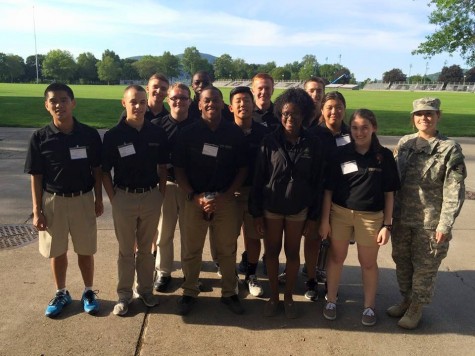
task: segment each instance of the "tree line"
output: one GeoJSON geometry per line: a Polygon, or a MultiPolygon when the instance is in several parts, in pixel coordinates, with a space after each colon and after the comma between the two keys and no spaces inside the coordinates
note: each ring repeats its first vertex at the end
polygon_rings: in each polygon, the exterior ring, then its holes
{"type": "Polygon", "coordinates": [[[441,83],[475,83],[475,67],[465,71],[458,65],[453,65],[449,67],[444,66],[439,74],[429,76],[425,75],[423,76],[418,74],[409,77],[404,74],[401,69],[395,68],[384,73],[383,74],[383,82],[389,83],[392,82],[424,83],[440,82],[441,83]]]}
{"type": "Polygon", "coordinates": [[[197,70],[204,70],[210,73],[212,79],[248,79],[259,73],[267,73],[277,80],[305,80],[312,76],[319,76],[330,82],[341,76],[339,83],[357,83],[349,69],[339,64],[320,64],[315,55],[305,55],[301,60],[279,66],[273,61],[263,64],[250,64],[240,58],[233,59],[229,54],[224,54],[211,61],[205,58],[196,47],[187,47],[182,55],[177,56],[165,51],[161,56],[145,55],[139,58],[121,58],[113,51],[108,49],[103,52],[102,56],[99,60],[91,52],[81,53],[76,59],[69,51],[57,49],[49,51],[46,55],[41,54],[28,56],[25,61],[20,55],[0,53],[0,82],[35,82],[38,76],[39,81],[50,81],[54,80],[69,83],[92,84],[100,83],[115,84],[122,80],[147,80],[153,73],[162,73],[171,79],[176,78],[190,78],[197,70]]]}

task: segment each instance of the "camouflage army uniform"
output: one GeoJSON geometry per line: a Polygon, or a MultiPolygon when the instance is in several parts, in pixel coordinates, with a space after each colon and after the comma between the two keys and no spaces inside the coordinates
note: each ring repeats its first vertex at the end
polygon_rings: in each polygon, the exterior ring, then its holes
{"type": "Polygon", "coordinates": [[[459,213],[464,201],[465,191],[464,181],[466,174],[464,159],[460,145],[454,141],[437,133],[436,137],[428,141],[418,138],[418,133],[402,137],[394,152],[401,180],[401,190],[396,194],[392,235],[392,256],[396,266],[396,274],[401,294],[405,297],[420,303],[430,303],[433,295],[437,272],[442,260],[446,257],[449,246],[449,242],[452,237],[451,230],[455,220],[459,213]],[[435,238],[436,231],[445,234],[446,240],[438,245],[435,238]]]}

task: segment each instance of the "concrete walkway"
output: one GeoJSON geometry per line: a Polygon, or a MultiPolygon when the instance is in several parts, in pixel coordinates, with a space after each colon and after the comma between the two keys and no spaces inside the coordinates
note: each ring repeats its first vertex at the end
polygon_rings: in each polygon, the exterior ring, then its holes
{"type": "MultiPolygon", "coordinates": [[[[111,314],[115,303],[117,242],[114,235],[109,202],[105,199],[105,215],[98,219],[99,235],[99,248],[96,257],[95,287],[100,291],[101,311],[96,317],[87,315],[82,311],[80,300],[83,287],[75,256],[71,253],[67,285],[74,300],[56,320],[44,317],[44,309],[55,292],[48,262],[37,251],[37,241],[19,248],[0,250],[0,284],[2,288],[0,308],[0,355],[315,355],[441,355],[446,354],[475,355],[475,251],[473,238],[475,201],[467,200],[455,227],[449,255],[443,262],[438,278],[436,293],[433,303],[424,309],[424,317],[419,329],[411,332],[400,329],[394,320],[385,315],[385,309],[399,298],[390,244],[381,248],[379,260],[380,278],[377,300],[378,324],[370,328],[361,325],[359,316],[362,311],[362,287],[355,246],[350,248],[339,296],[337,321],[329,322],[322,317],[323,301],[311,302],[304,299],[304,278],[300,277],[295,299],[301,313],[300,319],[287,320],[283,313],[274,318],[263,318],[262,311],[265,299],[252,298],[242,286],[240,292],[246,312],[243,316],[235,316],[220,303],[220,281],[210,261],[209,250],[205,252],[202,279],[209,291],[201,294],[195,308],[188,317],[176,315],[176,301],[180,294],[181,271],[177,262],[172,291],[161,295],[161,306],[148,309],[139,301],[133,301],[128,316],[121,318],[111,314]]],[[[27,142],[34,129],[0,128],[0,224],[22,224],[30,221],[31,204],[29,176],[23,173],[27,142]]],[[[461,143],[466,156],[468,169],[467,190],[475,191],[475,138],[461,138],[461,143]]],[[[382,143],[392,148],[398,139],[393,137],[382,137],[382,143]]],[[[174,250],[179,258],[179,243],[174,250]]],[[[239,254],[243,250],[240,238],[239,254]]]]}

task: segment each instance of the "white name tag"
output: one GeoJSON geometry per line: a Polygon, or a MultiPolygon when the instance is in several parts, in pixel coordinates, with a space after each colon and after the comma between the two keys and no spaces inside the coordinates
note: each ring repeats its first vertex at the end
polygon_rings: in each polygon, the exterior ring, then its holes
{"type": "Polygon", "coordinates": [[[348,134],[336,138],[336,143],[338,147],[341,146],[343,146],[350,143],[351,141],[350,137],[348,134]]]}
{"type": "Polygon", "coordinates": [[[136,152],[132,143],[130,144],[126,144],[118,147],[119,153],[121,158],[123,158],[129,156],[134,155],[136,152]]]}
{"type": "Polygon", "coordinates": [[[203,149],[202,154],[205,155],[213,157],[217,157],[219,147],[215,145],[205,143],[203,147],[203,149]]]}
{"type": "Polygon", "coordinates": [[[358,167],[356,161],[348,161],[350,162],[345,162],[341,164],[341,168],[343,175],[351,173],[356,172],[358,171],[358,167]]]}
{"type": "Polygon", "coordinates": [[[71,160],[82,159],[88,158],[87,157],[87,151],[85,147],[76,147],[74,148],[70,148],[70,152],[71,160]]]}

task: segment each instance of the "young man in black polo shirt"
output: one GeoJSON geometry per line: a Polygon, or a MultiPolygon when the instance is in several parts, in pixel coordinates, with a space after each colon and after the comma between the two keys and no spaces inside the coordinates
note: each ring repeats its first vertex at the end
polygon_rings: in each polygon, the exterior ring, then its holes
{"type": "Polygon", "coordinates": [[[33,224],[39,231],[39,248],[42,255],[49,258],[57,290],[55,297],[49,303],[45,311],[45,316],[52,317],[59,315],[64,307],[71,303],[72,299],[66,287],[68,237],[70,233],[75,251],[78,255],[78,264],[81,271],[85,287],[82,299],[84,311],[90,314],[98,313],[99,307],[93,287],[94,265],[94,254],[97,249],[97,237],[96,218],[103,213],[101,174],[100,162],[101,140],[96,130],[78,122],[73,116],[73,110],[76,104],[72,90],[66,84],[54,83],[47,87],[44,93],[45,107],[52,117],[51,123],[35,132],[31,138],[25,165],[25,172],[31,174],[31,184],[33,207],[33,224]]]}
{"type": "Polygon", "coordinates": [[[257,73],[252,79],[251,89],[254,96],[255,108],[253,114],[253,120],[273,130],[281,125],[279,119],[274,116],[274,107],[271,100],[274,90],[274,79],[269,74],[263,73],[257,73]]]}
{"type": "Polygon", "coordinates": [[[234,122],[243,132],[249,145],[248,160],[249,170],[247,178],[240,189],[235,193],[238,206],[238,215],[239,221],[237,234],[241,233],[241,225],[245,249],[246,263],[240,264],[240,270],[245,273],[245,281],[251,295],[258,297],[263,296],[263,288],[256,275],[256,271],[261,249],[261,239],[263,236],[258,234],[254,226],[254,221],[248,210],[248,199],[254,176],[254,167],[260,144],[264,136],[270,132],[268,128],[252,120],[252,115],[254,104],[253,95],[249,87],[240,86],[232,89],[230,93],[230,102],[229,109],[234,115],[234,122]]]}
{"type": "Polygon", "coordinates": [[[221,92],[216,87],[209,87],[202,90],[200,95],[199,108],[202,114],[201,119],[181,131],[174,149],[173,160],[177,182],[188,198],[185,204],[185,230],[182,266],[185,279],[183,286],[183,296],[179,301],[179,314],[184,315],[190,311],[199,293],[198,280],[201,268],[203,247],[207,231],[212,235],[222,275],[222,294],[221,301],[237,314],[244,313],[236,291],[237,284],[235,267],[236,259],[236,240],[237,212],[234,194],[242,184],[247,174],[247,143],[241,129],[235,125],[223,119],[221,114],[224,104],[221,92]]]}
{"type": "MultiPolygon", "coordinates": [[[[172,279],[171,274],[173,269],[174,251],[174,244],[173,242],[177,220],[179,221],[180,233],[181,240],[183,240],[184,232],[184,207],[186,198],[183,190],[179,188],[176,180],[173,166],[169,165],[167,179],[167,187],[162,207],[161,216],[158,228],[157,253],[155,267],[157,278],[154,284],[155,290],[161,292],[166,291],[172,279]]],[[[168,101],[170,109],[170,114],[162,118],[152,120],[152,123],[164,129],[167,134],[170,148],[172,149],[176,142],[177,136],[180,130],[196,121],[188,116],[188,111],[191,101],[191,93],[189,87],[182,83],[175,83],[168,89],[168,101]]]]}
{"type": "Polygon", "coordinates": [[[119,299],[113,310],[114,315],[125,315],[128,311],[128,305],[132,299],[135,273],[137,274],[137,292],[146,306],[152,307],[158,304],[158,299],[153,293],[154,256],[149,252],[157,229],[160,215],[160,209],[165,191],[167,174],[165,165],[169,160],[168,143],[165,131],[144,119],[147,102],[146,91],[139,85],[130,85],[125,89],[122,104],[126,110],[127,115],[118,125],[105,133],[104,138],[102,163],[104,187],[111,202],[115,232],[119,245],[117,294],[119,299]],[[114,181],[110,174],[114,168],[114,181]]]}

